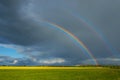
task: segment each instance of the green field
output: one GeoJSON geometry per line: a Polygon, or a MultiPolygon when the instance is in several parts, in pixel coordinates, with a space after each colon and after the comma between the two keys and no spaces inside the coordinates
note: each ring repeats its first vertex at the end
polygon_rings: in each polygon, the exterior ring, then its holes
{"type": "Polygon", "coordinates": [[[67,67],[63,68],[65,67],[57,67],[59,68],[53,67],[49,68],[49,67],[44,68],[40,67],[42,68],[36,68],[35,70],[35,66],[33,70],[32,67],[27,69],[27,67],[23,69],[18,69],[17,67],[17,69],[14,67],[11,69],[10,70],[8,66],[8,68],[6,67],[1,67],[0,70],[0,80],[120,80],[120,69],[116,69],[104,68],[97,68],[93,67],[92,69],[92,67],[88,68],[81,67],[77,67],[77,70],[75,66],[74,68],[67,67]]]}

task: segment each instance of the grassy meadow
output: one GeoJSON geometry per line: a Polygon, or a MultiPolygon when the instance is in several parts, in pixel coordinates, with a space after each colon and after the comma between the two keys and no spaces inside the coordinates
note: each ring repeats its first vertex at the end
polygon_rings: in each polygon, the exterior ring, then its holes
{"type": "Polygon", "coordinates": [[[120,80],[120,69],[102,68],[104,67],[0,67],[0,80],[120,80]]]}

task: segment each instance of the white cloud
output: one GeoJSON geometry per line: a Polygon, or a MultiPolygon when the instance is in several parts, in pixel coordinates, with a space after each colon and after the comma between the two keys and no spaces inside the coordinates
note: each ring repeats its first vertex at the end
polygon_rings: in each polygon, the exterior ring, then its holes
{"type": "Polygon", "coordinates": [[[33,56],[37,55],[36,56],[44,53],[37,50],[33,47],[31,46],[26,46],[28,47],[18,45],[10,44],[0,44],[1,47],[13,49],[17,51],[19,53],[23,55],[24,53],[24,56],[33,56]]]}
{"type": "Polygon", "coordinates": [[[61,58],[54,58],[50,59],[40,60],[39,63],[46,64],[56,64],[56,63],[60,64],[65,62],[65,60],[61,58]]]}
{"type": "Polygon", "coordinates": [[[18,61],[19,60],[14,60],[12,64],[16,64],[18,61]]]}
{"type": "Polygon", "coordinates": [[[18,52],[22,52],[24,49],[24,47],[18,45],[8,44],[0,44],[1,47],[14,49],[18,51],[18,52]]]}
{"type": "Polygon", "coordinates": [[[0,62],[5,61],[2,59],[0,59],[0,62]]]}

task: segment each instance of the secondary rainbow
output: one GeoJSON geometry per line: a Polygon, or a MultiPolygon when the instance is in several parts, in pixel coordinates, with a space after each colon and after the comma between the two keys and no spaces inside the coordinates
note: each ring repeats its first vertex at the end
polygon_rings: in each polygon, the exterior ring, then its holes
{"type": "Polygon", "coordinates": [[[94,28],[94,24],[93,26],[89,21],[85,21],[87,20],[85,19],[81,16],[78,14],[73,13],[69,12],[71,15],[72,16],[76,18],[77,19],[79,19],[77,20],[83,23],[83,24],[96,34],[97,38],[98,36],[100,40],[103,41],[104,44],[106,48],[109,52],[110,53],[112,54],[110,55],[119,54],[119,53],[111,44],[106,38],[102,32],[102,30],[101,32],[99,28],[98,30],[95,26],[94,28]]]}
{"type": "Polygon", "coordinates": [[[83,53],[88,54],[90,58],[91,57],[96,65],[98,65],[98,63],[97,61],[88,48],[83,44],[84,43],[73,34],[67,30],[58,25],[57,25],[55,23],[47,22],[45,21],[45,24],[48,24],[50,26],[54,27],[60,30],[61,31],[66,34],[67,36],[69,36],[69,38],[71,38],[72,40],[74,40],[75,43],[76,43],[76,45],[78,45],[81,49],[83,51],[83,53]],[[76,42],[77,42],[77,43],[76,42]],[[79,44],[79,45],[78,44],[79,44]]]}

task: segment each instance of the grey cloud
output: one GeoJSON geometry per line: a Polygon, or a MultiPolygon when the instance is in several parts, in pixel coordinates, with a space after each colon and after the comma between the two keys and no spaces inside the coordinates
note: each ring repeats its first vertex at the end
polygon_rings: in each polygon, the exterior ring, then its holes
{"type": "MultiPolygon", "coordinates": [[[[69,31],[75,35],[89,48],[92,53],[98,60],[101,65],[103,61],[104,60],[99,60],[99,58],[104,59],[109,58],[111,55],[116,56],[120,51],[119,47],[120,39],[118,34],[120,33],[119,30],[119,24],[120,26],[119,19],[119,15],[120,11],[119,10],[120,5],[119,7],[120,2],[116,0],[116,1],[109,0],[103,1],[105,0],[98,1],[100,0],[90,0],[92,1],[86,0],[68,0],[50,0],[52,1],[47,0],[41,1],[43,0],[10,0],[12,1],[1,0],[0,3],[0,10],[1,8],[0,15],[0,43],[7,46],[8,47],[13,48],[22,54],[23,54],[30,58],[30,61],[29,59],[25,60],[27,63],[31,63],[31,65],[38,64],[31,59],[42,60],[50,58],[61,58],[66,60],[66,63],[63,64],[69,64],[67,65],[78,64],[82,64],[83,61],[90,59],[90,57],[84,55],[84,54],[80,48],[76,45],[75,46],[75,41],[71,40],[69,36],[67,36],[62,32],[51,26],[46,24],[48,22],[52,24],[53,23],[54,23],[69,31]],[[114,51],[118,51],[118,53],[112,54],[110,54],[110,52],[106,47],[104,43],[98,37],[95,33],[88,28],[89,26],[79,20],[80,16],[82,16],[86,20],[94,25],[94,27],[101,30],[101,33],[103,33],[105,37],[105,39],[109,41],[109,42],[112,46],[114,51]],[[40,22],[42,21],[47,21],[44,23],[40,22]],[[10,45],[14,45],[12,47],[8,46],[10,45]]],[[[21,64],[25,61],[22,58],[19,62],[14,61],[17,63],[21,64]]],[[[107,59],[107,61],[111,61],[109,60],[107,59]]],[[[88,62],[92,64],[94,63],[88,62]]]]}
{"type": "MultiPolygon", "coordinates": [[[[0,46],[7,48],[15,49],[17,52],[23,54],[25,57],[26,55],[26,58],[31,60],[32,61],[34,62],[32,63],[30,63],[34,65],[33,63],[35,63],[37,65],[42,65],[40,64],[46,65],[64,65],[62,64],[67,65],[71,65],[80,63],[80,61],[85,59],[87,58],[87,59],[91,58],[87,56],[87,57],[80,51],[77,51],[77,49],[72,49],[68,51],[65,50],[68,48],[63,47],[66,49],[59,49],[55,50],[55,49],[50,50],[52,49],[48,49],[44,48],[46,49],[41,49],[40,46],[33,46],[25,47],[16,45],[12,45],[0,44],[0,46]],[[65,63],[61,63],[61,64],[59,63],[59,59],[65,60],[65,63]],[[51,62],[49,64],[43,63],[49,60],[50,58],[51,62]],[[51,60],[54,59],[56,60],[57,58],[57,61],[51,60]],[[81,52],[82,53],[77,53],[77,52],[81,52]]],[[[20,63],[19,62],[18,60],[17,64],[18,63],[21,64],[22,66],[22,60],[21,58],[20,63]]]]}
{"type": "MultiPolygon", "coordinates": [[[[120,59],[118,58],[99,58],[97,59],[96,59],[99,64],[104,65],[120,65],[119,61],[120,63],[120,59]]],[[[82,61],[82,64],[93,64],[93,60],[89,59],[89,60],[82,61]]]]}
{"type": "Polygon", "coordinates": [[[2,65],[11,64],[13,61],[13,59],[9,57],[5,56],[0,56],[0,65],[2,65]]]}
{"type": "Polygon", "coordinates": [[[14,58],[7,56],[0,56],[0,65],[73,65],[73,63],[70,63],[64,59],[60,58],[55,58],[47,59],[49,58],[45,59],[38,60],[30,58],[14,58]]]}
{"type": "Polygon", "coordinates": [[[31,59],[27,58],[14,58],[7,56],[0,56],[0,65],[36,65],[38,63],[33,62],[31,59]]]}

